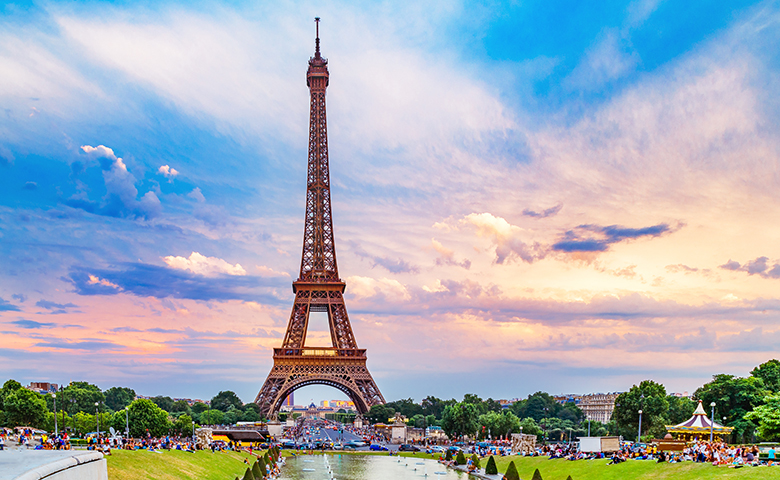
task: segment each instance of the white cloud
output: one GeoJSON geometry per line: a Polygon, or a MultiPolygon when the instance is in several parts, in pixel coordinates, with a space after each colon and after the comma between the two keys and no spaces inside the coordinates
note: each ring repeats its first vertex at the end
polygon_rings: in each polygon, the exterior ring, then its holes
{"type": "Polygon", "coordinates": [[[114,283],[113,283],[106,279],[102,279],[89,273],[88,278],[88,284],[93,285],[97,284],[113,288],[118,290],[122,290],[120,286],[114,283]]]}
{"type": "Polygon", "coordinates": [[[179,173],[176,169],[172,168],[168,165],[163,165],[158,168],[158,173],[169,179],[169,181],[172,181],[174,177],[176,177],[179,173]]]}
{"type": "Polygon", "coordinates": [[[244,268],[238,263],[234,265],[222,259],[215,257],[207,257],[197,252],[192,252],[188,258],[179,256],[166,256],[163,259],[168,266],[175,269],[188,270],[199,275],[210,276],[215,276],[223,274],[229,275],[242,276],[247,274],[244,268]]]}

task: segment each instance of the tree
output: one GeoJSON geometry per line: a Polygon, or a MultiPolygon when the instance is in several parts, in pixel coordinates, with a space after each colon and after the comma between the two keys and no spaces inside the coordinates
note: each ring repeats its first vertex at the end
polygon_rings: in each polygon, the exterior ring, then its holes
{"type": "MultiPolygon", "coordinates": [[[[56,415],[57,419],[57,428],[60,433],[66,430],[66,428],[71,427],[71,419],[65,411],[58,410],[56,415]]],[[[55,430],[55,414],[52,412],[47,412],[43,423],[41,427],[42,429],[53,433],[55,430]]]]}
{"type": "Polygon", "coordinates": [[[751,372],[751,376],[761,379],[767,389],[773,392],[780,392],[780,362],[776,359],[772,359],[754,368],[751,372]]]}
{"type": "Polygon", "coordinates": [[[424,413],[421,405],[414,402],[412,398],[407,399],[402,399],[387,403],[387,407],[393,410],[408,418],[412,418],[415,415],[424,413]]]}
{"type": "Polygon", "coordinates": [[[559,418],[572,421],[572,422],[577,423],[581,422],[585,417],[584,412],[573,402],[568,402],[563,405],[563,408],[558,410],[556,416],[559,418]]]}
{"type": "Polygon", "coordinates": [[[192,413],[195,414],[200,414],[205,411],[206,411],[210,408],[209,407],[206,403],[202,402],[195,402],[191,408],[192,413]]]}
{"type": "Polygon", "coordinates": [[[559,404],[547,393],[539,391],[531,395],[525,400],[517,402],[513,405],[512,409],[516,416],[523,418],[529,417],[538,422],[542,419],[557,415],[557,412],[563,407],[559,404]]]}
{"type": "Polygon", "coordinates": [[[543,431],[541,427],[535,422],[533,418],[528,417],[520,420],[520,425],[523,434],[536,435],[538,440],[543,440],[543,431]]]}
{"type": "Polygon", "coordinates": [[[758,426],[758,435],[765,441],[775,441],[780,440],[780,394],[766,396],[764,405],[755,406],[752,411],[747,413],[744,417],[747,420],[752,422],[758,426]]]}
{"type": "Polygon", "coordinates": [[[211,399],[211,408],[225,412],[232,406],[238,409],[243,409],[243,403],[239,397],[232,391],[221,391],[211,399]]]}
{"type": "Polygon", "coordinates": [[[486,410],[487,411],[502,412],[503,410],[502,404],[492,398],[488,398],[488,399],[484,401],[484,406],[486,410]]]}
{"type": "Polygon", "coordinates": [[[71,384],[61,389],[57,397],[58,403],[58,408],[65,410],[71,415],[81,411],[89,413],[96,411],[95,403],[98,403],[98,409],[105,410],[105,396],[98,386],[84,382],[72,382],[71,384]]]}
{"type": "Polygon", "coordinates": [[[689,398],[683,397],[678,397],[674,395],[668,395],[667,399],[669,406],[666,417],[670,425],[675,425],[684,421],[691,417],[696,406],[696,402],[695,402],[689,398]]]}
{"type": "Polygon", "coordinates": [[[168,432],[170,425],[167,413],[149,399],[137,399],[130,404],[129,409],[130,431],[132,437],[139,437],[146,436],[147,432],[155,437],[164,435],[168,432]]]}
{"type": "Polygon", "coordinates": [[[174,406],[174,402],[172,398],[167,396],[156,396],[150,399],[154,403],[163,410],[167,412],[171,412],[174,406]]]}
{"type": "Polygon", "coordinates": [[[537,467],[534,472],[532,476],[532,480],[543,480],[540,472],[537,467]]]}
{"type": "Polygon", "coordinates": [[[478,469],[481,468],[480,461],[476,454],[472,454],[471,460],[474,467],[478,469]]]}
{"type": "Polygon", "coordinates": [[[388,421],[388,419],[394,415],[395,411],[391,408],[386,405],[380,404],[377,405],[373,405],[365,416],[372,424],[380,423],[384,423],[388,421]]]}
{"type": "Polygon", "coordinates": [[[136,395],[135,391],[133,389],[125,387],[112,387],[104,392],[106,406],[115,411],[123,410],[127,406],[135,399],[136,395]]]}
{"type": "Polygon", "coordinates": [[[94,415],[84,412],[78,412],[72,416],[71,421],[72,427],[78,436],[83,437],[87,433],[96,431],[96,420],[94,415]]]}
{"type": "Polygon", "coordinates": [[[192,435],[194,423],[191,417],[187,414],[183,414],[178,417],[172,426],[172,430],[177,433],[184,436],[190,436],[192,435]]]}
{"type": "Polygon", "coordinates": [[[518,472],[514,463],[514,461],[510,461],[504,476],[507,480],[520,480],[520,478],[518,472]]]}
{"type": "Polygon", "coordinates": [[[421,428],[424,426],[425,422],[425,418],[423,414],[416,414],[410,419],[410,423],[415,427],[417,428],[421,428]]]}
{"type": "Polygon", "coordinates": [[[421,405],[423,412],[426,416],[430,415],[434,415],[436,419],[441,419],[443,415],[444,409],[449,405],[453,405],[457,403],[454,399],[448,400],[443,400],[433,396],[428,396],[422,400],[421,405]]]}
{"type": "Polygon", "coordinates": [[[219,425],[223,424],[224,420],[224,415],[222,411],[214,409],[210,409],[200,414],[199,419],[201,424],[215,425],[219,425]]]}
{"type": "Polygon", "coordinates": [[[666,418],[669,408],[665,387],[660,384],[650,380],[644,380],[639,385],[635,385],[627,392],[621,393],[616,399],[613,417],[616,421],[620,434],[627,438],[634,438],[638,431],[639,417],[638,411],[642,409],[642,432],[659,437],[666,433],[665,426],[668,420],[666,418]]]}
{"type": "Polygon", "coordinates": [[[694,391],[694,398],[701,400],[708,414],[711,415],[709,406],[713,401],[715,405],[715,418],[719,419],[724,416],[726,417],[726,424],[734,428],[732,435],[744,438],[752,434],[756,426],[751,422],[744,419],[746,413],[750,412],[757,406],[763,404],[765,398],[770,392],[766,389],[762,379],[754,376],[745,378],[724,374],[713,375],[713,380],[694,391]]]}
{"type": "Polygon", "coordinates": [[[491,455],[488,460],[485,469],[485,474],[490,475],[494,475],[498,474],[498,472],[494,457],[491,455]]]}
{"type": "Polygon", "coordinates": [[[12,379],[10,379],[5,382],[3,386],[0,390],[0,410],[4,410],[4,401],[7,396],[11,393],[23,388],[19,382],[12,379]]]}
{"type": "Polygon", "coordinates": [[[473,404],[465,402],[446,407],[443,414],[442,423],[442,428],[447,436],[453,439],[463,435],[475,435],[478,425],[478,412],[477,407],[473,404]]]}
{"type": "Polygon", "coordinates": [[[479,438],[485,438],[490,434],[493,438],[501,436],[505,436],[511,433],[519,433],[520,429],[520,420],[515,414],[510,411],[505,411],[500,413],[493,411],[489,411],[478,418],[479,428],[479,438]]]}
{"type": "Polygon", "coordinates": [[[467,461],[464,454],[462,450],[459,450],[455,460],[455,464],[458,465],[464,465],[468,462],[467,461]]]}
{"type": "Polygon", "coordinates": [[[9,393],[3,401],[5,421],[10,426],[25,426],[38,427],[43,426],[47,412],[46,403],[42,396],[25,388],[20,388],[9,393]]]}
{"type": "Polygon", "coordinates": [[[191,413],[191,409],[188,403],[184,400],[179,400],[174,402],[171,408],[170,413],[184,413],[189,414],[191,413]]]}

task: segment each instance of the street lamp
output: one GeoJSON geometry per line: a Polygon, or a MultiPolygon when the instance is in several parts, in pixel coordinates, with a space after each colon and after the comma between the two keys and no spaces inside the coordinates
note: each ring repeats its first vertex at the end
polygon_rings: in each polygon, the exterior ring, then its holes
{"type": "Polygon", "coordinates": [[[124,438],[128,439],[129,437],[129,406],[127,406],[125,407],[126,415],[126,437],[124,438]]]}
{"type": "Polygon", "coordinates": [[[56,401],[56,393],[52,393],[52,397],[54,402],[55,428],[55,438],[58,434],[58,425],[57,420],[56,401]]]}
{"type": "Polygon", "coordinates": [[[714,409],[716,405],[717,404],[713,401],[710,405],[712,410],[711,411],[711,417],[710,422],[711,422],[710,443],[714,442],[713,441],[714,433],[714,409]]]}
{"type": "Polygon", "coordinates": [[[591,420],[592,419],[588,418],[588,437],[590,437],[591,429],[591,420]]]}
{"type": "Polygon", "coordinates": [[[95,402],[96,412],[96,420],[97,432],[97,436],[98,442],[100,438],[99,419],[99,412],[98,410],[99,402],[95,402]]]}
{"type": "Polygon", "coordinates": [[[639,414],[639,421],[638,432],[637,443],[640,443],[641,441],[642,418],[642,416],[643,410],[642,412],[641,408],[638,412],[639,414]]]}

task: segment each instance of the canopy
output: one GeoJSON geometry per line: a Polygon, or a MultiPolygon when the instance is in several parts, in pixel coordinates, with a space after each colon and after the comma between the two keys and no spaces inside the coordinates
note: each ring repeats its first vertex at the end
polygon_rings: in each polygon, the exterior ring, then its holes
{"type": "Polygon", "coordinates": [[[687,434],[684,436],[690,436],[713,433],[719,435],[730,434],[734,427],[727,427],[719,424],[708,418],[702,404],[700,399],[698,405],[692,416],[687,420],[679,424],[672,426],[666,426],[668,433],[687,434]]]}

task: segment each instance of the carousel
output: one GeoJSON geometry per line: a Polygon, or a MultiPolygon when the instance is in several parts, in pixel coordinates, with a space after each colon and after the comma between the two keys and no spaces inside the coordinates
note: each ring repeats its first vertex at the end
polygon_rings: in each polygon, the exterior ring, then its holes
{"type": "Polygon", "coordinates": [[[666,426],[667,432],[673,435],[679,440],[683,440],[688,442],[698,440],[709,440],[710,433],[712,433],[714,441],[721,441],[722,437],[729,435],[732,431],[734,427],[727,427],[719,424],[708,418],[700,399],[698,405],[691,418],[679,424],[672,426],[666,426]]]}

